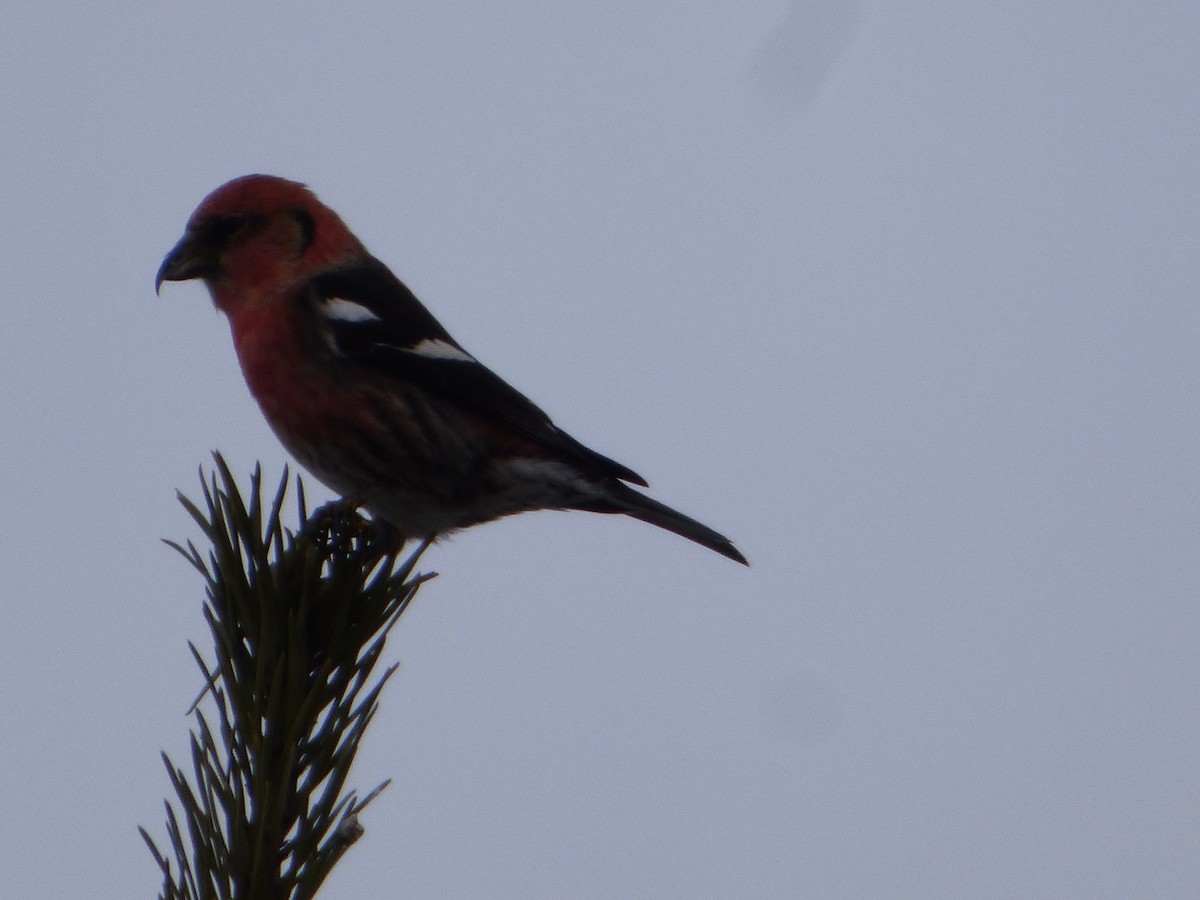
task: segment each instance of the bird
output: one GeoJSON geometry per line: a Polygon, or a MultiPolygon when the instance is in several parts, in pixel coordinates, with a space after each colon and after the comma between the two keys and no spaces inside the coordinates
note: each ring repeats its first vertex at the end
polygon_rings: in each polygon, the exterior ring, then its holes
{"type": "Polygon", "coordinates": [[[154,287],[159,294],[164,283],[202,279],[217,309],[227,316],[244,380],[270,426],[290,454],[327,487],[410,538],[426,540],[517,513],[547,509],[623,514],[669,531],[744,565],[749,562],[727,537],[632,487],[649,485],[637,472],[591,449],[560,429],[539,407],[468,353],[391,270],[368,252],[342,219],[304,184],[271,175],[249,174],[224,183],[202,200],[158,270],[154,287]]]}

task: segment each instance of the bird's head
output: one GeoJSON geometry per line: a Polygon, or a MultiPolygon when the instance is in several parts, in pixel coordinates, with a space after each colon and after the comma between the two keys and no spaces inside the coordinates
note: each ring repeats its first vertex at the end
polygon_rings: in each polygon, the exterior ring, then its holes
{"type": "Polygon", "coordinates": [[[156,293],[164,281],[184,281],[199,278],[205,281],[218,307],[231,314],[246,304],[278,295],[308,276],[365,251],[339,218],[303,184],[268,175],[246,175],[222,185],[204,199],[188,221],[184,235],[163,260],[156,277],[156,293]]]}

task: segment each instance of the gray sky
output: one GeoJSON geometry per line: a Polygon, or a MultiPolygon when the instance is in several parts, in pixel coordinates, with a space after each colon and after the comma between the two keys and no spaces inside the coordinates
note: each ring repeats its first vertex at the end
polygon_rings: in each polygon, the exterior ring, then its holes
{"type": "Polygon", "coordinates": [[[160,748],[183,755],[197,678],[185,641],[205,640],[199,579],[158,539],[196,537],[174,495],[218,447],[239,472],[286,461],[243,386],[224,321],[195,284],[153,293],[153,273],[201,196],[230,177],[258,170],[307,181],[412,288],[461,342],[586,442],[648,476],[658,497],[730,535],[753,562],[749,570],[637,522],[580,514],[534,514],[462,533],[425,558],[442,576],[424,589],[390,647],[400,668],[365,745],[355,784],[397,779],[364,818],[368,833],[338,868],[325,897],[1177,898],[1200,896],[1200,413],[1200,128],[1200,8],[1192,1],[1144,3],[747,3],[296,4],[266,12],[244,3],[14,4],[3,23],[0,230],[10,318],[0,333],[4,604],[0,863],[7,897],[153,897],[159,878],[134,826],[162,835],[160,748]]]}

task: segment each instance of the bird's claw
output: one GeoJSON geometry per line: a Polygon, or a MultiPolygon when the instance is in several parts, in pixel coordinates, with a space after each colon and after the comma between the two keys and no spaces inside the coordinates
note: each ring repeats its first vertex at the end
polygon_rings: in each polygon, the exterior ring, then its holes
{"type": "Polygon", "coordinates": [[[378,518],[368,519],[359,512],[359,504],[351,499],[344,498],[326,503],[312,513],[302,527],[299,537],[326,551],[339,551],[346,554],[369,558],[380,558],[398,553],[406,541],[406,536],[395,526],[378,518]]]}

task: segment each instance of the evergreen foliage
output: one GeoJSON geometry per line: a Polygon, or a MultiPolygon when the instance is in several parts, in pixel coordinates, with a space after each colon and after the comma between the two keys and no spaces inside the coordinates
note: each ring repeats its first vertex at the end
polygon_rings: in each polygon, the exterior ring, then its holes
{"type": "Polygon", "coordinates": [[[389,632],[429,575],[411,576],[424,544],[402,561],[398,556],[399,535],[363,518],[346,502],[329,504],[309,517],[301,479],[294,480],[300,531],[286,529],[281,518],[290,479],[286,468],[270,505],[265,507],[260,469],[254,470],[247,503],[225,461],[216,453],[214,471],[201,474],[203,505],[179,498],[211,544],[208,552],[167,541],[201,573],[207,585],[204,612],[215,645],[211,664],[189,643],[207,685],[193,708],[190,771],[163,757],[178,800],[166,803],[166,825],[172,860],[140,829],[163,874],[160,900],[299,900],[313,897],[338,860],[362,833],[357,816],[387,783],[361,798],[345,785],[362,737],[377,709],[380,693],[396,666],[375,674],[389,632]]]}

